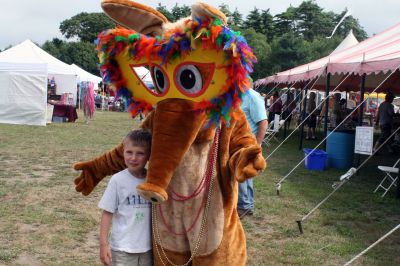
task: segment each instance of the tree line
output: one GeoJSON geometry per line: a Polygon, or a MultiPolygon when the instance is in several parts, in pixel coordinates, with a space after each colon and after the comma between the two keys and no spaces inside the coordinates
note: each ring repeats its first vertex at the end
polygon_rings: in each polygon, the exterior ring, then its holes
{"type": "MultiPolygon", "coordinates": [[[[305,0],[297,7],[290,6],[283,12],[275,15],[271,14],[269,9],[263,10],[256,7],[245,17],[236,8],[232,11],[227,4],[222,4],[218,7],[228,18],[229,25],[234,31],[239,31],[247,40],[257,57],[258,61],[251,76],[255,80],[311,61],[327,55],[334,50],[351,29],[359,41],[366,39],[367,35],[356,18],[348,15],[337,30],[333,38],[327,38],[347,10],[338,13],[324,11],[314,0],[305,0]]],[[[69,64],[74,63],[94,74],[98,75],[98,62],[94,42],[98,34],[103,30],[115,27],[115,23],[103,13],[87,13],[83,12],[66,20],[62,21],[59,28],[66,41],[55,38],[44,43],[42,48],[59,59],[69,64]]],[[[167,17],[172,22],[191,15],[191,10],[189,6],[176,4],[170,9],[159,3],[156,9],[167,17]]]]}

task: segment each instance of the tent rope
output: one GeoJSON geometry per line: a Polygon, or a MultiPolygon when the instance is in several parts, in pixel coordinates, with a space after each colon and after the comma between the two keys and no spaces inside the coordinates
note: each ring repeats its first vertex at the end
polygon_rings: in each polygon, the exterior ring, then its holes
{"type": "Polygon", "coordinates": [[[368,251],[379,243],[394,232],[400,228],[400,224],[399,224],[391,230],[372,244],[367,248],[361,252],[352,259],[342,266],[347,266],[349,265],[366,253],[368,251]]]}

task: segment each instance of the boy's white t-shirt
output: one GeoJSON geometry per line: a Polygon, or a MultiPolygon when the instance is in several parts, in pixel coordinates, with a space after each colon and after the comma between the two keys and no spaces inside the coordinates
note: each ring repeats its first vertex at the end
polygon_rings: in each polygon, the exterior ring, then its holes
{"type": "Polygon", "coordinates": [[[137,193],[136,186],[144,182],[146,179],[140,179],[134,176],[126,169],[112,176],[104,193],[98,205],[103,210],[113,213],[112,222],[111,237],[109,243],[111,249],[117,251],[122,251],[130,253],[140,253],[148,251],[152,248],[151,239],[151,202],[144,199],[137,193]]]}

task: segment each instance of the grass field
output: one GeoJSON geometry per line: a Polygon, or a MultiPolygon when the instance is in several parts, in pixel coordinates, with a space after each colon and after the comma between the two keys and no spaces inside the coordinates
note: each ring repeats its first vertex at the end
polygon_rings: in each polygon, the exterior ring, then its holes
{"type": "MultiPolygon", "coordinates": [[[[88,126],[79,118],[76,123],[55,123],[41,127],[0,124],[0,265],[101,265],[98,256],[98,229],[100,213],[97,204],[107,182],[103,182],[86,198],[74,191],[73,179],[78,174],[70,167],[74,162],[91,159],[115,146],[131,128],[137,126],[138,120],[131,120],[126,113],[108,112],[97,112],[93,121],[88,126]]],[[[298,137],[295,135],[268,160],[268,169],[255,179],[256,215],[242,219],[247,237],[248,265],[342,265],[398,224],[400,219],[400,203],[393,190],[383,198],[372,192],[381,176],[376,169],[377,164],[391,165],[396,158],[383,155],[374,158],[354,177],[303,223],[304,234],[300,235],[295,221],[303,216],[332,191],[331,185],[344,172],[332,169],[322,172],[312,172],[300,167],[283,184],[280,197],[275,194],[274,182],[286,175],[304,155],[298,149],[298,137]]],[[[400,232],[396,232],[354,263],[354,265],[400,265],[400,232]]],[[[310,147],[318,142],[305,142],[310,147]]],[[[266,154],[274,147],[268,147],[266,154]]]]}

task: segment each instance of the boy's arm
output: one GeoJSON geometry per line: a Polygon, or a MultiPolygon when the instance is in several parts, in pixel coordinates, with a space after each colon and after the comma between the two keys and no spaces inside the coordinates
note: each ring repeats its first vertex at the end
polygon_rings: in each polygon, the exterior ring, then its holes
{"type": "Polygon", "coordinates": [[[100,258],[101,262],[105,265],[111,265],[112,258],[111,251],[108,245],[108,236],[110,229],[111,225],[112,217],[113,214],[109,212],[103,210],[101,218],[100,229],[100,258]]]}

